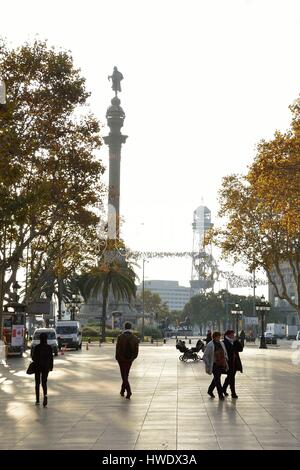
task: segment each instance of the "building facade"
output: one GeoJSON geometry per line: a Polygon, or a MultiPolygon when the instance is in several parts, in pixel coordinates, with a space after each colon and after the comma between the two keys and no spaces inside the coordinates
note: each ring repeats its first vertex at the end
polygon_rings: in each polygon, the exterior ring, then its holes
{"type": "MultiPolygon", "coordinates": [[[[160,296],[161,300],[167,304],[170,310],[175,310],[179,311],[183,310],[184,306],[188,303],[190,299],[191,289],[188,287],[180,286],[178,281],[161,280],[148,280],[144,282],[144,287],[145,289],[157,294],[160,296]]],[[[140,295],[142,292],[142,285],[140,285],[137,290],[140,295]]]]}

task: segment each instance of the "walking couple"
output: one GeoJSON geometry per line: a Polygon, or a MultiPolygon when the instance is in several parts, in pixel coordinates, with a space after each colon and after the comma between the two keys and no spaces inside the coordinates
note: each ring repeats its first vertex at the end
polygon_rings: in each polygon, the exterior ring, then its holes
{"type": "Polygon", "coordinates": [[[238,398],[235,388],[235,375],[237,371],[242,372],[242,364],[238,353],[243,351],[243,346],[235,337],[233,330],[227,330],[224,335],[224,340],[221,342],[221,332],[215,331],[212,335],[212,340],[207,345],[203,357],[203,362],[205,363],[206,371],[209,375],[213,374],[213,379],[208,389],[208,393],[212,398],[216,397],[213,393],[214,388],[217,388],[219,399],[224,400],[225,396],[228,396],[227,387],[229,386],[231,390],[231,394],[232,398],[238,398]],[[228,374],[222,387],[221,383],[221,374],[228,374]]]}

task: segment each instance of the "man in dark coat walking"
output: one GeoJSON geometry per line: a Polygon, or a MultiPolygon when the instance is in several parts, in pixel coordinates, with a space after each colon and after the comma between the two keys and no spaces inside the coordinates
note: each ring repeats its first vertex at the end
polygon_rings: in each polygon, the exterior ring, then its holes
{"type": "Polygon", "coordinates": [[[239,353],[243,351],[243,347],[240,341],[234,338],[234,330],[227,330],[224,335],[224,339],[223,342],[227,351],[228,357],[228,363],[229,369],[227,373],[227,376],[224,382],[223,387],[223,392],[225,396],[228,396],[227,389],[228,385],[230,386],[232,398],[238,399],[235,388],[235,375],[237,371],[243,372],[242,363],[240,358],[239,353]]]}
{"type": "Polygon", "coordinates": [[[51,346],[47,344],[47,333],[40,333],[40,344],[34,347],[33,356],[33,360],[35,367],[35,383],[36,401],[36,405],[39,405],[40,389],[40,384],[42,381],[42,386],[44,398],[43,401],[43,406],[46,407],[48,402],[47,393],[47,380],[49,371],[53,371],[53,354],[51,346]]]}
{"type": "Polygon", "coordinates": [[[122,380],[122,384],[120,394],[122,396],[124,396],[126,390],[126,398],[129,400],[132,394],[130,385],[128,379],[130,369],[133,361],[137,358],[138,354],[138,338],[133,334],[131,330],[132,326],[130,322],[125,322],[125,329],[122,334],[118,336],[116,347],[116,359],[119,364],[122,380]]]}

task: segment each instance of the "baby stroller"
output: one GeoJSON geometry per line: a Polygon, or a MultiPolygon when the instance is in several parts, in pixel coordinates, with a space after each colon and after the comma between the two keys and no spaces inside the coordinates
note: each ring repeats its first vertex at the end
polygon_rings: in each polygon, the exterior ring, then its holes
{"type": "Polygon", "coordinates": [[[176,345],[176,349],[178,349],[183,354],[179,356],[179,360],[186,362],[189,360],[196,362],[202,359],[200,357],[197,353],[201,351],[204,351],[204,343],[199,339],[196,344],[196,347],[188,348],[186,347],[185,342],[186,341],[178,340],[178,341],[176,345]]]}

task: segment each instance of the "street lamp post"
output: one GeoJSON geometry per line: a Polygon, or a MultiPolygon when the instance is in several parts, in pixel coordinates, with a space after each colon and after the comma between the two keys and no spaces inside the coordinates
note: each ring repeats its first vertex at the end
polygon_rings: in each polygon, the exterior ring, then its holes
{"type": "Polygon", "coordinates": [[[231,310],[231,314],[235,316],[236,328],[236,338],[238,338],[238,324],[240,316],[242,317],[243,313],[242,309],[241,311],[238,304],[235,304],[235,309],[233,310],[231,310]]]}
{"type": "Polygon", "coordinates": [[[259,348],[262,349],[267,349],[266,341],[265,336],[265,317],[266,313],[270,311],[270,305],[265,299],[264,294],[263,296],[262,294],[260,304],[256,305],[256,309],[257,313],[261,315],[261,333],[260,344],[259,348]]]}
{"type": "Polygon", "coordinates": [[[75,315],[79,313],[81,306],[81,301],[79,297],[75,294],[72,294],[72,299],[71,301],[66,303],[66,305],[71,315],[71,320],[75,320],[75,315]]]}
{"type": "Polygon", "coordinates": [[[6,103],[6,88],[4,80],[0,79],[0,105],[5,105],[6,103]]]}
{"type": "MultiPolygon", "coordinates": [[[[3,321],[3,310],[4,288],[4,282],[5,272],[3,271],[1,276],[0,277],[0,339],[2,339],[3,321]]],[[[5,83],[1,78],[0,81],[0,112],[3,105],[3,107],[4,107],[6,103],[6,90],[5,83]]],[[[5,256],[5,248],[6,230],[6,226],[4,223],[4,258],[5,256]]],[[[0,133],[1,135],[1,130],[0,133]]]]}
{"type": "Polygon", "coordinates": [[[145,311],[145,300],[144,295],[145,291],[144,284],[144,269],[145,261],[146,261],[143,257],[142,279],[142,325],[141,340],[143,343],[144,339],[144,333],[145,311]]]}

